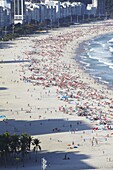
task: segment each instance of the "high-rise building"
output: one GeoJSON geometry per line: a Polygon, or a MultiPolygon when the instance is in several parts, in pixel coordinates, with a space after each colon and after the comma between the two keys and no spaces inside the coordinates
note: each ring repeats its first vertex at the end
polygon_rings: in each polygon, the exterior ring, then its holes
{"type": "MultiPolygon", "coordinates": [[[[80,2],[86,4],[92,4],[92,0],[68,0],[71,2],[80,2]]],[[[66,0],[62,0],[64,1],[66,0]]]]}
{"type": "Polygon", "coordinates": [[[14,24],[21,23],[22,25],[25,21],[25,0],[14,0],[13,4],[14,2],[13,6],[14,12],[14,24]]]}
{"type": "Polygon", "coordinates": [[[97,0],[97,15],[101,16],[105,16],[105,4],[106,0],[97,0]]]}
{"type": "Polygon", "coordinates": [[[11,24],[12,23],[11,12],[11,5],[10,0],[0,0],[0,28],[2,26],[6,26],[11,24]]]}
{"type": "Polygon", "coordinates": [[[98,0],[92,0],[92,6],[97,8],[97,4],[98,0]]]}

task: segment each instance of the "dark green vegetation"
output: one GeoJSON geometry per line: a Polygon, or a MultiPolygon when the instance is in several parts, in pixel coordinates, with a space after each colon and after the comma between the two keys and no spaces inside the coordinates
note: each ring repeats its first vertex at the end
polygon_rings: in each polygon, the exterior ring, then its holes
{"type": "Polygon", "coordinates": [[[41,152],[41,148],[39,139],[36,138],[34,139],[29,135],[25,133],[24,133],[20,135],[15,134],[11,135],[7,132],[4,132],[6,133],[0,135],[0,166],[4,166],[6,167],[7,165],[12,163],[13,165],[16,164],[17,161],[20,161],[24,167],[24,160],[29,153],[29,157],[30,155],[31,149],[31,145],[33,145],[33,150],[36,154],[35,161],[37,161],[37,154],[38,148],[41,152]]]}
{"type": "Polygon", "coordinates": [[[37,33],[35,34],[37,34],[43,31],[49,32],[47,31],[50,29],[61,27],[67,27],[75,23],[86,23],[94,21],[103,20],[104,18],[103,16],[102,18],[97,16],[96,17],[89,15],[91,16],[86,15],[82,16],[75,16],[71,15],[73,16],[69,16],[65,18],[60,19],[55,23],[51,23],[51,21],[49,20],[39,23],[35,23],[35,21],[30,22],[32,23],[26,24],[22,24],[24,25],[19,24],[12,26],[14,25],[8,26],[10,27],[5,27],[0,30],[0,41],[7,41],[12,40],[18,37],[27,36],[29,34],[37,33]]]}
{"type": "Polygon", "coordinates": [[[16,38],[17,37],[24,36],[22,35],[26,36],[25,35],[34,33],[37,29],[39,31],[43,30],[41,28],[41,24],[30,23],[30,24],[21,25],[21,24],[12,25],[8,27],[5,27],[0,30],[0,34],[1,34],[0,40],[5,41],[11,40],[16,38]]]}

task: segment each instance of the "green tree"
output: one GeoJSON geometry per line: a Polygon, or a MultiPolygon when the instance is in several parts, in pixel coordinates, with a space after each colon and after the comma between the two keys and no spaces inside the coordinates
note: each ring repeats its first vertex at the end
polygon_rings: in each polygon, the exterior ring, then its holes
{"type": "MultiPolygon", "coordinates": [[[[0,163],[5,163],[5,168],[10,157],[13,161],[12,164],[15,160],[17,164],[17,168],[18,166],[19,160],[22,160],[23,162],[23,167],[24,165],[24,158],[27,152],[28,153],[30,151],[31,143],[34,145],[34,151],[36,151],[36,157],[37,155],[38,148],[40,150],[41,150],[40,141],[37,139],[31,139],[33,138],[29,135],[25,133],[24,133],[21,135],[13,134],[15,135],[10,135],[9,132],[5,132],[5,133],[0,135],[0,156],[1,160],[0,163]]],[[[36,158],[37,161],[37,157],[36,158]]]]}
{"type": "Polygon", "coordinates": [[[39,139],[35,138],[34,140],[33,138],[33,143],[32,143],[34,146],[33,150],[36,152],[36,162],[37,160],[37,154],[38,148],[41,152],[41,148],[40,143],[41,143],[39,139]]]}
{"type": "Polygon", "coordinates": [[[25,133],[23,133],[20,138],[21,145],[20,143],[21,149],[22,157],[23,163],[23,167],[24,165],[24,159],[25,155],[27,152],[28,150],[29,152],[29,135],[28,135],[25,133]]]}
{"type": "Polygon", "coordinates": [[[10,132],[6,132],[1,136],[2,138],[1,137],[2,149],[2,155],[4,159],[5,163],[5,168],[7,164],[7,159],[10,153],[10,147],[11,137],[9,133],[10,132]]]}
{"type": "Polygon", "coordinates": [[[16,134],[15,134],[11,136],[11,140],[10,145],[11,152],[16,153],[20,150],[20,136],[16,134]]]}

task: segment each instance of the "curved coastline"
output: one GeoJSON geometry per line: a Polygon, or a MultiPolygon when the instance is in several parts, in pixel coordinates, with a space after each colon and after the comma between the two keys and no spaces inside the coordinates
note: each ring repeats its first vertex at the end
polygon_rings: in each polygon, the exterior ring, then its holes
{"type": "MultiPolygon", "coordinates": [[[[91,73],[90,70],[91,69],[90,64],[92,64],[92,62],[90,61],[86,62],[88,61],[84,61],[84,58],[81,62],[80,59],[82,59],[82,55],[87,55],[87,51],[86,50],[84,50],[88,48],[88,44],[91,43],[90,45],[93,43],[91,42],[99,39],[102,39],[104,37],[108,38],[109,35],[111,39],[112,37],[110,36],[113,36],[113,33],[107,33],[103,35],[100,35],[91,39],[87,41],[82,42],[79,46],[78,50],[78,53],[77,53],[75,58],[77,62],[78,62],[82,65],[82,69],[86,69],[84,71],[90,75],[91,76],[97,81],[101,84],[105,84],[108,88],[109,89],[113,89],[112,84],[108,81],[107,81],[104,79],[102,79],[101,74],[100,72],[99,76],[96,76],[95,73],[91,73]],[[87,69],[87,65],[89,65],[89,69],[87,69]],[[82,49],[82,52],[79,50],[80,49],[82,49]]],[[[94,58],[92,59],[96,61],[93,61],[95,65],[97,63],[98,65],[98,59],[94,58]]],[[[104,65],[102,66],[106,67],[108,66],[104,65]]],[[[99,70],[99,67],[98,68],[99,70]]],[[[101,70],[101,67],[100,68],[101,70]]]]}
{"type": "MultiPolygon", "coordinates": [[[[104,114],[104,110],[109,116],[113,116],[108,103],[113,104],[113,92],[106,86],[97,82],[81,69],[80,64],[76,62],[75,58],[76,50],[83,41],[87,41],[96,36],[111,32],[112,25],[106,28],[103,21],[103,27],[96,26],[96,23],[83,25],[73,28],[60,29],[51,31],[47,34],[33,37],[28,37],[23,40],[22,38],[14,41],[14,45],[10,48],[1,52],[3,61],[9,58],[13,60],[22,59],[27,59],[31,60],[31,64],[27,63],[15,63],[15,65],[11,65],[11,63],[1,65],[1,85],[9,89],[1,92],[1,106],[7,110],[3,112],[9,120],[6,126],[5,122],[0,121],[2,128],[0,132],[1,133],[8,129],[12,133],[14,133],[14,126],[19,130],[18,134],[24,131],[31,134],[33,137],[37,136],[41,140],[44,152],[39,153],[38,157],[39,161],[42,157],[46,157],[47,161],[50,162],[50,170],[55,170],[59,169],[64,170],[76,168],[79,169],[101,169],[112,168],[112,164],[107,162],[107,158],[113,159],[111,147],[113,146],[113,139],[111,135],[113,130],[102,130],[96,131],[91,129],[96,128],[98,123],[77,115],[81,111],[80,107],[84,107],[86,112],[87,111],[93,115],[100,114],[104,114]],[[60,100],[61,90],[63,94],[70,94],[69,98],[74,99],[75,103],[72,103],[67,100],[60,100]],[[70,160],[63,160],[64,155],[66,152],[69,156],[70,160]],[[55,77],[50,82],[50,74],[55,77]],[[35,76],[41,84],[36,84],[35,76]],[[53,131],[56,127],[60,131],[53,131]],[[37,73],[39,73],[42,77],[38,77],[37,73]],[[74,112],[75,106],[78,110],[74,112]],[[75,150],[73,143],[77,147],[75,150]],[[32,125],[28,125],[30,121],[32,125]],[[70,147],[66,145],[70,143],[70,147]],[[48,82],[44,81],[48,79],[48,82]],[[33,83],[29,83],[30,80],[33,83]],[[73,85],[73,80],[75,84],[73,85]],[[69,83],[67,87],[67,82],[69,83]],[[96,94],[97,100],[95,97],[96,94]]],[[[33,169],[37,169],[37,164],[28,162],[24,168],[28,170],[33,169]]],[[[39,162],[38,167],[39,169],[41,166],[41,162],[39,162]]],[[[3,170],[8,168],[2,168],[3,170]]]]}
{"type": "MultiPolygon", "coordinates": [[[[90,39],[87,35],[85,38],[83,37],[81,42],[81,39],[79,43],[77,40],[77,44],[74,52],[75,56],[73,57],[78,64],[81,70],[85,73],[87,77],[89,77],[95,81],[96,83],[97,81],[97,84],[105,86],[105,89],[112,91],[112,87],[108,85],[108,84],[103,81],[100,81],[99,78],[95,77],[94,77],[89,73],[91,72],[88,72],[84,69],[82,64],[80,63],[79,58],[79,54],[81,55],[85,50],[84,45],[85,47],[85,43],[89,42],[90,40],[98,38],[106,35],[113,34],[113,31],[111,30],[106,30],[105,32],[103,31],[97,32],[95,35],[95,33],[91,35],[90,34],[90,39]]],[[[75,43],[76,45],[76,42],[75,43]]]]}

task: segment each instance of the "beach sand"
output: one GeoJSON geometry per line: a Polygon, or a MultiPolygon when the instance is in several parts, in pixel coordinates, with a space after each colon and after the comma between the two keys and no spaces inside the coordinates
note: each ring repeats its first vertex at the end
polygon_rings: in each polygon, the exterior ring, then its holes
{"type": "MultiPolygon", "coordinates": [[[[108,119],[112,122],[113,117],[112,113],[113,97],[113,91],[109,89],[105,84],[101,84],[89,76],[76,61],[77,47],[80,53],[82,49],[79,48],[79,44],[92,38],[100,35],[112,32],[113,21],[109,20],[98,23],[85,24],[74,26],[67,28],[61,28],[52,30],[47,33],[35,34],[17,39],[12,41],[1,43],[0,58],[1,61],[0,66],[0,93],[0,107],[1,105],[0,115],[5,115],[7,118],[0,118],[0,133],[9,132],[12,134],[16,133],[19,134],[25,132],[40,139],[41,143],[42,151],[37,154],[38,160],[36,163],[34,157],[30,160],[26,160],[24,169],[20,162],[19,169],[33,170],[37,169],[41,170],[41,161],[43,157],[47,160],[47,169],[54,170],[59,170],[100,169],[113,169],[113,155],[112,151],[113,143],[113,126],[112,124],[109,130],[107,126],[99,126],[100,120],[99,118],[98,121],[94,120],[94,116],[102,119],[102,121],[108,119]],[[81,113],[87,113],[87,116],[77,116],[81,113]]],[[[13,170],[14,168],[9,166],[5,168],[1,167],[0,169],[5,170],[3,169],[13,170]]]]}

